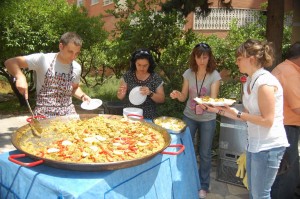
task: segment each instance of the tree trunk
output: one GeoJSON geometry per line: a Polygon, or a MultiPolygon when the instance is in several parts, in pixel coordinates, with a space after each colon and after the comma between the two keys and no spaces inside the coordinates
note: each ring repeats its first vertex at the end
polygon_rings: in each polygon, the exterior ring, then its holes
{"type": "Polygon", "coordinates": [[[270,69],[271,70],[282,61],[282,45],[283,37],[284,17],[284,1],[282,0],[268,0],[267,17],[266,35],[267,39],[269,42],[273,42],[275,50],[275,59],[273,65],[270,69]]]}
{"type": "Polygon", "coordinates": [[[292,44],[296,42],[296,41],[300,41],[300,11],[299,13],[300,7],[300,1],[298,0],[293,0],[293,17],[292,34],[292,44]]]}

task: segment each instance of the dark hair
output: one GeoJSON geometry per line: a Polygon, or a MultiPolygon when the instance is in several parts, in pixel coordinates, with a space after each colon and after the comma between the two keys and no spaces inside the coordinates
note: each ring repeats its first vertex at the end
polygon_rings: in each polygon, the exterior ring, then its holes
{"type": "Polygon", "coordinates": [[[300,57],[300,41],[298,41],[296,42],[290,46],[290,47],[287,52],[286,58],[289,59],[298,59],[296,58],[300,57]]]}
{"type": "Polygon", "coordinates": [[[256,57],[257,61],[257,64],[261,64],[262,67],[272,66],[274,59],[274,51],[273,44],[272,42],[253,40],[255,39],[248,39],[248,40],[239,46],[236,51],[236,57],[242,56],[243,57],[248,57],[252,56],[256,57]]]}
{"type": "Polygon", "coordinates": [[[73,43],[77,46],[82,46],[82,40],[81,38],[77,33],[73,32],[67,32],[63,34],[60,39],[60,43],[63,43],[61,44],[66,45],[72,42],[73,43]]]}
{"type": "Polygon", "coordinates": [[[203,54],[205,54],[209,56],[209,59],[208,64],[206,70],[206,72],[211,73],[215,70],[217,66],[216,63],[215,59],[212,53],[211,47],[206,43],[200,42],[202,43],[197,44],[193,49],[191,55],[190,53],[189,64],[190,68],[193,72],[197,72],[198,70],[198,66],[195,59],[196,56],[199,57],[203,54]]]}
{"type": "Polygon", "coordinates": [[[130,70],[132,71],[136,71],[136,61],[139,59],[147,59],[149,62],[149,66],[148,71],[149,73],[153,73],[156,66],[155,62],[154,61],[153,57],[148,49],[137,49],[132,55],[130,61],[130,70]]]}

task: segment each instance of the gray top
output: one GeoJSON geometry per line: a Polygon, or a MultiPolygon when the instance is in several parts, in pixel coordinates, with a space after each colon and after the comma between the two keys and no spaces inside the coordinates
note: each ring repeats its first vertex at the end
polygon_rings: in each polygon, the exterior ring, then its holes
{"type": "Polygon", "coordinates": [[[221,77],[218,71],[214,70],[211,74],[207,73],[204,82],[202,80],[197,80],[198,87],[196,84],[195,73],[190,70],[192,69],[189,69],[184,72],[183,77],[184,79],[188,80],[189,84],[189,97],[187,101],[185,109],[183,113],[183,114],[191,119],[198,121],[207,121],[212,120],[216,118],[216,114],[214,113],[210,113],[205,111],[200,115],[196,115],[195,112],[195,107],[196,103],[194,100],[195,97],[197,97],[197,86],[198,88],[198,94],[200,89],[201,87],[200,95],[201,96],[210,96],[211,92],[211,85],[215,82],[221,79],[221,77]],[[201,86],[202,82],[204,83],[203,84],[202,89],[201,86]]]}
{"type": "MultiPolygon", "coordinates": [[[[30,55],[24,56],[28,65],[29,70],[33,70],[36,71],[37,75],[37,84],[36,86],[37,92],[38,94],[41,88],[44,83],[46,73],[57,53],[49,53],[45,54],[41,53],[36,53],[30,55]]],[[[61,63],[56,59],[53,67],[55,71],[59,73],[66,74],[70,73],[71,69],[71,64],[63,64],[61,63]]],[[[73,72],[74,77],[72,80],[73,83],[77,84],[80,82],[81,66],[75,61],[72,62],[73,72]]]]}

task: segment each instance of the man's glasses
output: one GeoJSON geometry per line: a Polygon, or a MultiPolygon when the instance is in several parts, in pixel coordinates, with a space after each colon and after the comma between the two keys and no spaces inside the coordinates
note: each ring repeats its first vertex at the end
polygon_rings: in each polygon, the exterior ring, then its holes
{"type": "Polygon", "coordinates": [[[202,42],[198,44],[194,47],[196,48],[201,47],[205,49],[210,49],[210,46],[207,44],[202,42]]]}

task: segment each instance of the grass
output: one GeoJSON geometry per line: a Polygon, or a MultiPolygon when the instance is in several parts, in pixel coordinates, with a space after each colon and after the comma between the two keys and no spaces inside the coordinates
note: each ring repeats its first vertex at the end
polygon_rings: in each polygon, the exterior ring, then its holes
{"type": "Polygon", "coordinates": [[[10,85],[6,80],[0,79],[0,93],[2,94],[6,94],[13,93],[12,89],[11,89],[10,85]]]}
{"type": "Polygon", "coordinates": [[[83,85],[81,86],[82,90],[86,93],[92,98],[98,98],[105,101],[113,101],[118,100],[116,95],[120,80],[114,77],[113,77],[107,81],[102,85],[98,85],[98,86],[92,88],[85,85],[83,85]]]}
{"type": "MultiPolygon", "coordinates": [[[[8,101],[0,102],[0,114],[3,115],[14,115],[29,114],[29,112],[27,106],[24,107],[24,106],[21,107],[17,98],[14,98],[8,101]]],[[[32,104],[31,102],[30,104],[32,104]]]]}
{"type": "Polygon", "coordinates": [[[0,114],[3,115],[11,114],[15,115],[20,114],[26,112],[25,108],[21,107],[20,108],[19,102],[16,97],[15,98],[12,94],[13,92],[11,88],[9,83],[3,78],[5,77],[1,77],[0,80],[0,95],[2,96],[3,100],[0,101],[0,114]]]}

